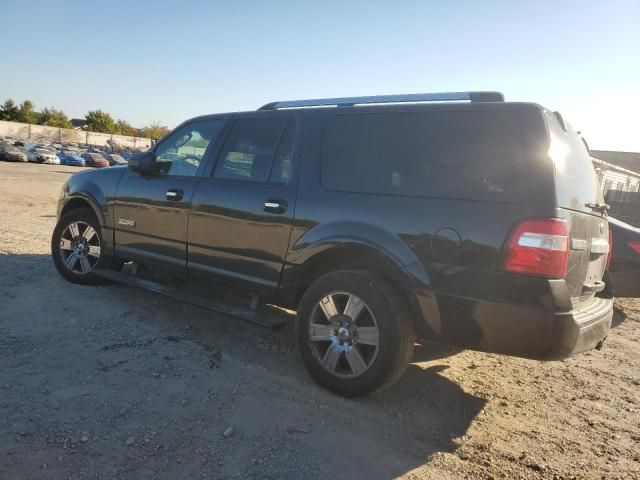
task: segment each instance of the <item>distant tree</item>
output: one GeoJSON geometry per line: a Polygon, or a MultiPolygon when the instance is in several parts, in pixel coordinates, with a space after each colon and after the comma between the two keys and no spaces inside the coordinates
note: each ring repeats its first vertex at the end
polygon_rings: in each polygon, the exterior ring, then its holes
{"type": "Polygon", "coordinates": [[[138,136],[155,140],[157,140],[165,136],[169,131],[168,127],[162,125],[158,122],[152,122],[151,124],[143,128],[138,130],[138,136]]]}
{"type": "Polygon", "coordinates": [[[131,135],[133,128],[127,121],[120,119],[115,123],[115,131],[112,133],[116,133],[122,135],[131,135]]]}
{"type": "Polygon", "coordinates": [[[101,110],[96,110],[92,111],[89,111],[85,117],[87,124],[87,129],[91,131],[105,133],[116,133],[116,123],[110,114],[106,113],[101,110]]]}
{"type": "MultiPolygon", "coordinates": [[[[68,116],[63,111],[50,107],[45,108],[40,112],[36,112],[34,102],[25,99],[18,107],[13,99],[7,99],[0,107],[0,120],[14,121],[32,124],[37,124],[61,128],[73,128],[68,116]]],[[[135,129],[128,121],[121,119],[115,121],[109,113],[99,109],[88,112],[85,116],[86,122],[85,129],[96,132],[116,134],[131,136],[151,136],[158,139],[168,132],[168,128],[163,126],[156,122],[146,127],[146,135],[140,135],[141,129],[135,129]]]]}
{"type": "Polygon", "coordinates": [[[206,149],[209,143],[205,138],[193,136],[190,140],[185,143],[185,146],[190,146],[196,148],[206,149]]]}
{"type": "Polygon", "coordinates": [[[71,128],[72,125],[67,116],[63,111],[51,107],[49,108],[45,108],[40,112],[38,120],[38,124],[54,127],[63,128],[71,128]]]}
{"type": "Polygon", "coordinates": [[[38,114],[35,110],[35,104],[29,100],[25,100],[18,109],[17,121],[24,123],[33,124],[37,123],[38,119],[38,114]]]}
{"type": "Polygon", "coordinates": [[[12,99],[7,99],[0,108],[0,120],[13,121],[17,121],[19,113],[19,109],[15,103],[12,99]]]}

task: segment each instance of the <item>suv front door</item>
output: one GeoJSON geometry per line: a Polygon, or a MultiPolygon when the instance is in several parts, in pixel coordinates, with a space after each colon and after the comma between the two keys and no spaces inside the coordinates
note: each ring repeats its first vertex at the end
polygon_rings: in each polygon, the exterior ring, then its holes
{"type": "Polygon", "coordinates": [[[159,169],[154,175],[143,175],[130,169],[125,172],[118,186],[114,205],[115,249],[117,257],[146,262],[152,262],[180,273],[186,273],[186,244],[188,213],[191,199],[208,154],[212,148],[225,122],[224,117],[190,121],[175,130],[156,145],[155,150],[159,169]]]}
{"type": "Polygon", "coordinates": [[[194,193],[189,221],[188,268],[190,273],[234,281],[257,290],[271,290],[278,285],[289,242],[297,192],[294,157],[297,123],[295,117],[279,115],[262,116],[239,116],[233,119],[231,128],[216,162],[211,165],[194,193]]]}

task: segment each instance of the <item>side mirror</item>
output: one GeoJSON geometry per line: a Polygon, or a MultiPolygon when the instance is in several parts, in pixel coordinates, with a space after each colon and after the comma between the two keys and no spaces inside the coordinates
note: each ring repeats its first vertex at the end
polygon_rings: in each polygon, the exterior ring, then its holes
{"type": "Polygon", "coordinates": [[[157,169],[156,160],[156,156],[155,152],[149,151],[139,152],[133,155],[128,161],[128,167],[137,172],[141,174],[150,174],[155,173],[157,169]]]}

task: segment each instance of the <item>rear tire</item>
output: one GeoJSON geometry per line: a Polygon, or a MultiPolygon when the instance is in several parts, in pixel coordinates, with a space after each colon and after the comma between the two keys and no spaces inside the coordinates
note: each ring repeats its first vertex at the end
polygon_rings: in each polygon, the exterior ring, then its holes
{"type": "Polygon", "coordinates": [[[86,285],[95,285],[107,282],[92,272],[97,268],[112,268],[118,262],[103,253],[104,244],[100,227],[93,211],[87,208],[78,208],[70,211],[62,216],[53,231],[51,243],[51,252],[56,270],[69,282],[86,285]]]}
{"type": "Polygon", "coordinates": [[[306,369],[320,385],[342,396],[349,397],[364,396],[383,389],[394,383],[404,373],[413,355],[415,332],[413,320],[403,299],[385,280],[370,272],[359,270],[340,270],[325,275],[316,280],[307,290],[300,301],[296,325],[296,337],[299,350],[306,369]]]}

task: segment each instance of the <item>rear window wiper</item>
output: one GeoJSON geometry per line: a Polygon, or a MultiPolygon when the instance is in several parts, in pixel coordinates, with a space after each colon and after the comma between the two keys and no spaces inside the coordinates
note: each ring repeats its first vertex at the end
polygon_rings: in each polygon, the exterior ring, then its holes
{"type": "Polygon", "coordinates": [[[591,202],[586,202],[585,206],[593,210],[601,213],[605,213],[610,209],[609,205],[605,203],[591,202]]]}

